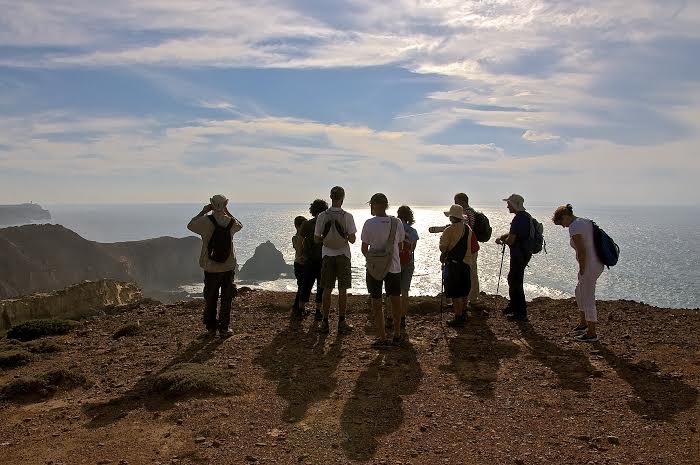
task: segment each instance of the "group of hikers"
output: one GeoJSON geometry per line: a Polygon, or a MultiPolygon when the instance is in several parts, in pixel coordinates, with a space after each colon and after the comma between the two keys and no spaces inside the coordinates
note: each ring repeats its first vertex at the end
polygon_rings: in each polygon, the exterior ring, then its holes
{"type": "MultiPolygon", "coordinates": [[[[310,219],[300,216],[294,219],[295,233],[291,241],[295,251],[294,270],[298,288],[292,308],[292,318],[304,318],[314,284],[316,288],[314,317],[321,333],[329,333],[329,320],[333,289],[338,288],[338,334],[348,333],[353,329],[346,319],[348,290],[352,284],[351,253],[350,245],[355,243],[357,231],[353,215],[342,208],[346,191],[338,185],[330,190],[331,206],[323,199],[315,199],[309,207],[310,219]]],[[[364,223],[360,236],[362,254],[366,259],[366,283],[371,302],[377,338],[371,345],[378,348],[401,344],[406,341],[406,319],[409,293],[414,270],[414,254],[419,237],[414,227],[413,209],[404,205],[398,208],[396,217],[388,215],[389,201],[384,193],[375,193],[368,202],[372,217],[364,223]],[[385,320],[382,299],[383,290],[392,309],[385,320]],[[385,328],[392,329],[389,337],[385,328]]],[[[464,327],[468,311],[487,314],[486,308],[479,302],[478,254],[481,244],[490,240],[492,232],[487,216],[471,207],[465,192],[454,195],[454,203],[445,214],[451,224],[445,227],[431,227],[430,232],[441,233],[439,246],[444,294],[453,310],[453,317],[445,323],[451,327],[464,327]]],[[[188,229],[202,237],[202,247],[199,262],[204,271],[204,292],[205,306],[203,320],[209,336],[229,337],[232,333],[229,327],[231,305],[236,289],[233,283],[236,261],[232,238],[243,226],[227,209],[228,199],[222,195],[216,195],[188,224],[188,229]],[[217,319],[217,304],[220,296],[221,301],[217,319]]],[[[598,341],[595,293],[596,283],[606,265],[615,265],[619,248],[592,220],[575,217],[571,204],[556,208],[552,218],[554,224],[569,229],[570,243],[575,250],[578,266],[578,280],[575,291],[579,320],[574,330],[576,340],[583,342],[598,341]]],[[[527,304],[523,287],[525,270],[533,255],[544,248],[543,226],[526,211],[523,197],[514,193],[504,200],[510,213],[514,215],[508,232],[496,237],[495,242],[510,251],[510,264],[507,280],[509,288],[509,302],[502,313],[511,321],[527,321],[527,304]]]]}

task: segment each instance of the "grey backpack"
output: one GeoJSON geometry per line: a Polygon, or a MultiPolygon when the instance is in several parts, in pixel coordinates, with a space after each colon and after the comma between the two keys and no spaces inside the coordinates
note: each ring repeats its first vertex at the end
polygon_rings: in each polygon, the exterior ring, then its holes
{"type": "Polygon", "coordinates": [[[348,242],[345,233],[345,211],[334,211],[326,210],[325,215],[325,220],[323,240],[323,245],[331,249],[337,250],[345,247],[348,242]]]}
{"type": "Polygon", "coordinates": [[[367,252],[366,259],[366,268],[368,273],[376,280],[383,280],[387,274],[391,265],[394,249],[394,245],[397,227],[400,220],[390,216],[391,225],[388,239],[383,250],[379,249],[372,249],[367,252]]]}

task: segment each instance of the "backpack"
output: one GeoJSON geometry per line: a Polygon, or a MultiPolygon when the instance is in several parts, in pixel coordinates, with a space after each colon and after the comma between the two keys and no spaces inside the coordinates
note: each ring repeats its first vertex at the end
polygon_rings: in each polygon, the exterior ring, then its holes
{"type": "Polygon", "coordinates": [[[407,264],[411,261],[413,253],[412,249],[413,243],[407,240],[400,242],[399,254],[400,260],[401,265],[407,264]]]}
{"type": "Polygon", "coordinates": [[[593,236],[596,253],[602,263],[609,268],[617,264],[620,250],[619,247],[610,236],[595,223],[591,220],[593,228],[593,236]]]}
{"type": "Polygon", "coordinates": [[[323,245],[334,250],[342,249],[348,242],[346,238],[344,227],[345,219],[345,212],[332,212],[326,209],[326,214],[323,239],[323,245]],[[342,219],[342,225],[339,220],[342,219]]]}
{"type": "Polygon", "coordinates": [[[371,277],[377,280],[383,280],[386,276],[391,265],[394,248],[394,243],[399,220],[390,216],[390,231],[384,250],[371,249],[367,252],[366,259],[366,268],[371,277]]]}
{"type": "Polygon", "coordinates": [[[492,233],[492,229],[489,221],[485,214],[474,210],[474,224],[473,231],[477,238],[478,242],[487,242],[490,240],[492,233]]]}
{"type": "Polygon", "coordinates": [[[210,239],[207,245],[207,254],[208,258],[217,263],[225,263],[231,255],[232,249],[232,240],[231,229],[234,223],[233,219],[230,220],[229,224],[225,227],[220,226],[212,214],[207,216],[214,226],[214,230],[210,239]]]}
{"type": "Polygon", "coordinates": [[[530,231],[529,236],[523,243],[523,249],[530,254],[536,254],[540,252],[544,249],[546,254],[546,243],[544,239],[543,232],[544,228],[543,225],[530,215],[530,231]]]}
{"type": "Polygon", "coordinates": [[[303,225],[301,231],[307,233],[303,238],[302,254],[305,259],[318,263],[322,261],[322,243],[315,242],[314,233],[315,226],[317,219],[313,218],[303,225]]]}

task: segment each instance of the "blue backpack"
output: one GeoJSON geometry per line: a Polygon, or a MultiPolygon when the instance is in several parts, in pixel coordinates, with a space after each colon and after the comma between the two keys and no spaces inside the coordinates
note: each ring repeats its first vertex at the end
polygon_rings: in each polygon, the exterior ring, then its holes
{"type": "Polygon", "coordinates": [[[620,250],[618,246],[611,237],[594,222],[592,222],[594,244],[596,251],[598,257],[603,264],[609,268],[617,264],[619,257],[620,250]]]}

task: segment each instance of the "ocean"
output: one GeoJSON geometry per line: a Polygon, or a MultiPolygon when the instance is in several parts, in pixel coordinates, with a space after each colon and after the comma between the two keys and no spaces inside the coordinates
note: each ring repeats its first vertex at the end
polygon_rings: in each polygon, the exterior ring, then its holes
{"type": "MultiPolygon", "coordinates": [[[[578,216],[593,219],[615,239],[622,251],[618,265],[605,271],[598,282],[597,295],[598,299],[627,299],[670,308],[700,308],[700,255],[697,250],[700,239],[700,207],[591,207],[574,209],[578,216]]],[[[102,242],[131,241],[163,236],[183,237],[190,234],[185,225],[201,208],[201,204],[77,205],[46,205],[53,217],[51,221],[73,230],[86,239],[102,242]]],[[[544,226],[547,251],[534,256],[526,272],[525,291],[528,299],[543,296],[555,298],[572,297],[576,282],[577,270],[574,251],[569,244],[568,231],[552,224],[550,219],[555,206],[536,206],[527,208],[544,226]]],[[[308,204],[232,204],[229,209],[245,225],[234,241],[240,266],[254,254],[255,246],[269,239],[290,263],[294,260],[291,238],[294,233],[293,220],[296,215],[308,216],[308,204]]],[[[420,237],[416,251],[416,265],[411,295],[437,295],[441,288],[438,242],[440,235],[427,232],[429,227],[447,224],[443,211],[450,205],[413,207],[416,221],[415,227],[420,237]]],[[[491,294],[496,292],[501,261],[501,247],[491,242],[481,244],[478,263],[481,290],[491,294]]],[[[352,246],[353,286],[350,292],[357,294],[366,293],[364,263],[360,250],[359,233],[365,220],[370,217],[368,206],[346,208],[354,215],[358,231],[358,242],[352,246]]],[[[501,233],[507,232],[512,216],[503,205],[479,207],[489,218],[494,231],[492,241],[501,233]]],[[[295,291],[297,283],[292,279],[280,279],[276,281],[259,283],[258,287],[271,290],[295,291]]],[[[508,252],[506,248],[500,287],[500,295],[507,295],[508,252]]],[[[186,289],[192,292],[201,292],[201,283],[191,283],[186,289]]]]}

